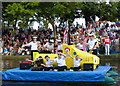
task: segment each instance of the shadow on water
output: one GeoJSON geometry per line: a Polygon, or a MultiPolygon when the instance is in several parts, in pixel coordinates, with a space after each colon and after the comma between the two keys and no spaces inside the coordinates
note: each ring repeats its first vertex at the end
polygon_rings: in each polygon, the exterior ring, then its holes
{"type": "Polygon", "coordinates": [[[118,86],[120,85],[112,84],[102,84],[98,83],[100,84],[96,83],[62,83],[48,82],[14,82],[8,81],[4,81],[3,84],[3,86],[27,86],[25,85],[32,86],[118,86]]]}
{"type": "MultiPolygon", "coordinates": [[[[120,86],[120,63],[119,64],[120,61],[118,60],[101,60],[101,61],[100,65],[104,66],[104,65],[108,64],[106,65],[111,65],[113,68],[113,70],[119,73],[119,76],[117,76],[115,77],[116,83],[112,84],[108,84],[94,83],[60,83],[56,82],[58,83],[54,82],[20,82],[6,81],[2,81],[2,86],[27,86],[25,85],[32,86],[120,86]]],[[[3,60],[3,70],[6,70],[14,68],[19,67],[19,63],[23,60],[16,61],[18,60],[3,60]]]]}

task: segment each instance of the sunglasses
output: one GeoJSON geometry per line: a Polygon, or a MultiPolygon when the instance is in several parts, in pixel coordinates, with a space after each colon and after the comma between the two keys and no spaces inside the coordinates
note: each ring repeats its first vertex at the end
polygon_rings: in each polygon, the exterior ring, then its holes
{"type": "Polygon", "coordinates": [[[62,54],[57,54],[60,55],[62,54]]]}

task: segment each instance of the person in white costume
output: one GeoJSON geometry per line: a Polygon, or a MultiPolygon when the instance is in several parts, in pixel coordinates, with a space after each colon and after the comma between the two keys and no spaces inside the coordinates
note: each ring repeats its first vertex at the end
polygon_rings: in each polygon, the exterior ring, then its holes
{"type": "Polygon", "coordinates": [[[54,58],[54,62],[57,62],[58,64],[58,66],[53,69],[56,69],[59,71],[62,71],[67,70],[67,67],[65,59],[66,59],[66,55],[62,53],[58,53],[58,56],[55,60],[54,58]]]}
{"type": "Polygon", "coordinates": [[[75,58],[71,57],[73,59],[74,63],[74,67],[69,68],[72,69],[75,71],[77,71],[81,69],[80,64],[80,62],[84,59],[82,58],[81,57],[77,55],[75,58]]]}
{"type": "Polygon", "coordinates": [[[53,62],[52,58],[51,60],[49,56],[45,56],[46,61],[45,64],[44,71],[46,71],[53,70],[53,62]]]}
{"type": "Polygon", "coordinates": [[[37,42],[37,37],[34,36],[33,39],[34,40],[29,43],[22,46],[22,47],[29,46],[31,47],[31,60],[33,60],[33,52],[38,52],[38,46],[40,42],[38,40],[37,42]]]}

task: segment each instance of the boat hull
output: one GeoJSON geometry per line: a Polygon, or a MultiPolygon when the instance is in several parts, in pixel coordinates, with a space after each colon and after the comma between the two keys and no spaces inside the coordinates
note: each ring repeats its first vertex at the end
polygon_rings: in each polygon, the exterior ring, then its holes
{"type": "Polygon", "coordinates": [[[93,71],[68,71],[70,70],[66,71],[31,71],[30,69],[28,70],[21,70],[18,68],[12,69],[5,71],[0,72],[2,73],[2,80],[7,81],[35,81],[50,82],[63,82],[61,83],[65,82],[65,83],[69,82],[73,83],[72,82],[76,83],[83,82],[89,82],[94,83],[92,82],[101,83],[99,82],[106,83],[113,83],[116,81],[112,78],[104,75],[112,68],[109,66],[99,66],[98,68],[93,71]]]}

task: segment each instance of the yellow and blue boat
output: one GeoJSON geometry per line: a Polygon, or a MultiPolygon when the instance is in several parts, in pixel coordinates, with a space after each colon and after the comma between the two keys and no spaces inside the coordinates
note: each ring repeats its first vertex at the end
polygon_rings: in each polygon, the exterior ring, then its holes
{"type": "MultiPolygon", "coordinates": [[[[11,69],[9,70],[0,72],[1,75],[2,73],[2,80],[13,81],[37,81],[54,82],[86,82],[105,83],[114,83],[115,81],[112,77],[112,76],[116,76],[119,74],[110,70],[113,68],[110,66],[99,66],[100,62],[100,58],[98,56],[94,55],[91,54],[80,50],[75,47],[75,45],[70,45],[64,44],[63,47],[63,53],[67,53],[67,54],[73,56],[71,57],[76,57],[74,56],[78,55],[84,59],[80,64],[82,68],[82,70],[78,71],[68,71],[70,70],[64,71],[31,71],[31,69],[27,70],[20,70],[20,68],[11,69]],[[68,51],[66,52],[66,49],[70,51],[68,51]]],[[[57,54],[41,54],[38,52],[33,52],[34,57],[33,60],[40,56],[45,57],[47,55],[53,59],[57,57],[57,54]]],[[[66,62],[68,69],[71,67],[73,67],[73,60],[69,56],[66,58],[66,62]]],[[[54,63],[54,66],[58,65],[56,64],[58,63],[54,63]]]]}

